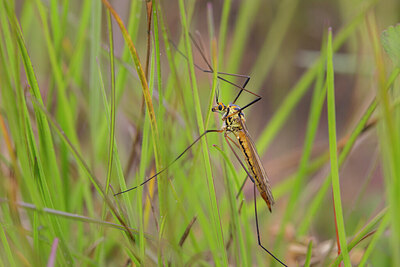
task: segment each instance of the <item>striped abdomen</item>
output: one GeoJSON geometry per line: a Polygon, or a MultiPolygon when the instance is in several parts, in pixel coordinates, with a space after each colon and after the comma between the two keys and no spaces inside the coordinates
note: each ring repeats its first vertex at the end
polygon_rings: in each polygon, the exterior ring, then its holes
{"type": "Polygon", "coordinates": [[[234,133],[238,140],[241,150],[244,155],[246,163],[247,163],[249,170],[253,177],[257,187],[262,197],[267,204],[270,211],[274,201],[270,187],[268,177],[255,148],[255,146],[246,129],[243,122],[243,130],[236,131],[234,133]]]}

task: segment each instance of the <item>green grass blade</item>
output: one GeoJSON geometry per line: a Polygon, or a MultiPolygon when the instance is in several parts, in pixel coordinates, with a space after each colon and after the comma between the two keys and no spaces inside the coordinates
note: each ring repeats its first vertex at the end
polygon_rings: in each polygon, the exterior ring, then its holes
{"type": "MultiPolygon", "coordinates": [[[[276,241],[276,247],[279,247],[284,235],[284,230],[287,224],[294,215],[296,208],[299,209],[297,206],[300,201],[300,194],[304,189],[306,176],[314,141],[317,131],[322,111],[323,106],[326,96],[326,85],[324,85],[324,68],[320,68],[315,85],[310,109],[304,143],[303,151],[297,173],[291,190],[288,204],[286,208],[280,228],[279,234],[276,241]]],[[[323,41],[323,47],[325,44],[323,41]]],[[[324,51],[324,48],[320,49],[324,51]]]]}
{"type": "Polygon", "coordinates": [[[338,237],[338,241],[340,245],[339,250],[343,257],[344,265],[347,267],[351,266],[350,259],[348,253],[344,221],[343,217],[341,196],[338,166],[337,155],[336,130],[335,100],[334,87],[333,51],[332,50],[332,31],[330,28],[328,33],[327,54],[327,94],[328,116],[329,140],[331,173],[332,177],[332,186],[334,205],[334,209],[336,229],[338,237]]]}
{"type": "Polygon", "coordinates": [[[110,129],[109,142],[109,152],[108,165],[107,176],[105,188],[106,195],[108,192],[111,180],[112,171],[113,163],[114,148],[115,128],[116,111],[115,100],[115,80],[114,57],[113,33],[112,29],[111,20],[111,14],[107,11],[107,17],[109,36],[109,41],[110,49],[109,53],[110,61],[111,85],[111,99],[110,120],[110,124],[109,131],[110,129]]]}
{"type": "Polygon", "coordinates": [[[103,0],[104,4],[111,13],[118,24],[121,30],[125,40],[129,48],[131,55],[133,59],[142,85],[142,89],[150,120],[151,124],[153,145],[154,145],[155,157],[157,166],[161,167],[159,160],[158,139],[159,134],[158,133],[157,125],[151,96],[149,90],[147,81],[137,53],[131,38],[124,25],[122,21],[116,12],[111,6],[107,0],[103,0]]]}
{"type": "Polygon", "coordinates": [[[276,16],[276,18],[266,37],[263,47],[257,60],[251,72],[253,76],[259,78],[254,81],[253,87],[257,91],[261,89],[261,86],[264,81],[261,77],[266,77],[278,56],[283,43],[284,37],[288,30],[290,23],[291,22],[297,6],[300,1],[298,0],[284,0],[279,3],[279,7],[276,16]]]}
{"type": "Polygon", "coordinates": [[[311,262],[312,252],[312,247],[313,243],[312,240],[310,240],[307,251],[305,263],[304,265],[305,267],[309,267],[311,262]]]}
{"type": "MultiPolygon", "coordinates": [[[[244,238],[240,223],[238,207],[236,202],[237,202],[235,195],[235,190],[238,191],[241,185],[238,178],[237,173],[231,161],[223,150],[218,147],[219,146],[213,145],[221,154],[227,167],[230,171],[228,176],[233,176],[236,182],[236,187],[233,187],[231,181],[225,176],[226,186],[229,196],[229,201],[231,217],[231,225],[230,229],[233,239],[237,246],[235,256],[238,257],[237,262],[241,262],[241,266],[247,266],[251,265],[250,259],[251,255],[248,253],[250,252],[246,247],[244,238]]],[[[250,228],[249,225],[245,225],[245,227],[250,228]]],[[[239,199],[243,199],[242,195],[239,199]]],[[[243,195],[243,192],[240,194],[243,195]]]]}
{"type": "MultiPolygon", "coordinates": [[[[270,144],[275,137],[294,108],[299,102],[304,95],[315,78],[318,72],[324,64],[323,58],[324,60],[325,55],[321,54],[319,59],[307,70],[283,101],[280,106],[271,119],[267,127],[263,130],[257,143],[258,152],[263,155],[270,144]]],[[[375,0],[371,0],[366,7],[362,8],[347,25],[346,24],[340,32],[336,35],[332,45],[333,47],[333,52],[337,51],[342,46],[349,36],[357,30],[357,26],[363,21],[365,14],[368,10],[369,6],[374,4],[375,0]]]]}
{"type": "MultiPolygon", "coordinates": [[[[355,143],[357,139],[364,130],[366,126],[368,121],[371,117],[377,106],[376,100],[374,99],[369,106],[355,127],[347,141],[340,154],[338,162],[340,167],[342,166],[349,154],[355,143]]],[[[310,226],[311,222],[318,210],[321,206],[323,200],[329,188],[331,176],[328,176],[325,180],[323,184],[307,210],[304,219],[301,223],[298,228],[297,235],[301,236],[306,234],[310,226]]],[[[389,77],[386,89],[390,88],[393,84],[396,79],[400,74],[400,69],[396,68],[392,72],[389,77]]]]}
{"type": "MultiPolygon", "coordinates": [[[[358,244],[364,239],[370,235],[370,234],[379,222],[381,222],[380,227],[384,224],[384,220],[388,217],[387,209],[385,209],[380,212],[364,226],[362,230],[357,233],[353,239],[349,242],[348,247],[349,251],[350,251],[358,244]]],[[[332,264],[332,266],[339,266],[339,265],[343,259],[343,254],[340,254],[332,264]]],[[[373,234],[376,235],[377,233],[373,234]]]]}
{"type": "MultiPolygon", "coordinates": [[[[217,265],[227,266],[227,256],[225,251],[221,225],[215,192],[214,183],[212,176],[212,174],[207,145],[206,138],[202,138],[201,142],[206,172],[206,177],[208,184],[208,188],[210,199],[209,205],[211,213],[211,218],[214,236],[215,240],[218,244],[212,244],[214,248],[212,251],[217,265]]],[[[190,73],[192,83],[191,83],[195,105],[194,105],[199,132],[200,134],[204,132],[204,127],[199,96],[197,87],[196,78],[194,71],[194,67],[191,48],[186,16],[186,12],[183,0],[179,0],[179,5],[182,24],[184,31],[184,37],[186,52],[185,54],[188,55],[188,62],[190,73]]]]}
{"type": "Polygon", "coordinates": [[[218,52],[219,58],[218,63],[217,61],[218,66],[223,66],[222,57],[224,54],[223,52],[226,46],[227,32],[228,27],[229,15],[231,9],[232,1],[230,0],[225,0],[223,6],[220,25],[218,38],[219,42],[219,48],[218,52]]]}
{"type": "MultiPolygon", "coordinates": [[[[246,40],[248,40],[248,36],[251,32],[247,30],[255,23],[256,16],[251,15],[256,12],[260,5],[262,1],[254,0],[250,0],[252,1],[241,2],[241,6],[235,23],[233,35],[231,43],[233,44],[232,50],[229,54],[227,66],[228,66],[228,71],[235,73],[237,72],[241,62],[243,56],[246,43],[246,40]]],[[[220,40],[221,47],[219,53],[222,53],[225,46],[221,46],[225,44],[220,40]]],[[[229,96],[229,90],[225,90],[228,92],[229,96]]],[[[221,40],[221,34],[219,39],[221,40]]]]}
{"type": "Polygon", "coordinates": [[[383,237],[382,236],[385,230],[386,230],[390,223],[390,217],[386,212],[378,228],[374,234],[370,243],[365,251],[363,256],[358,266],[361,267],[365,266],[367,263],[367,261],[376,247],[378,240],[383,237]]]}
{"type": "MultiPolygon", "coordinates": [[[[22,92],[18,92],[18,103],[23,111],[22,118],[25,136],[27,144],[28,154],[31,157],[29,166],[30,165],[32,169],[32,175],[37,178],[37,184],[39,188],[40,195],[45,205],[52,208],[55,205],[63,207],[62,202],[55,196],[62,195],[59,184],[60,178],[56,160],[54,150],[50,129],[45,116],[35,107],[35,115],[37,122],[39,141],[40,155],[35,143],[35,138],[29,121],[29,117],[24,97],[22,96],[22,92]],[[52,191],[50,192],[50,187],[52,191]]],[[[42,103],[42,99],[31,61],[26,48],[22,32],[19,26],[17,19],[10,6],[6,5],[6,9],[9,21],[14,32],[22,58],[26,75],[35,101],[42,103]]],[[[67,262],[73,262],[69,249],[66,244],[62,228],[64,226],[55,218],[51,218],[49,222],[52,234],[59,237],[61,241],[60,246],[63,252],[61,258],[67,262]]],[[[35,197],[37,205],[42,205],[37,197],[35,197]]]]}
{"type": "Polygon", "coordinates": [[[94,155],[91,155],[96,163],[98,160],[98,156],[100,151],[96,151],[100,146],[97,145],[99,136],[98,133],[98,126],[102,120],[100,116],[101,112],[101,99],[100,90],[97,89],[100,88],[99,80],[100,82],[99,74],[97,70],[97,61],[101,62],[100,54],[102,19],[102,5],[100,1],[91,1],[91,10],[90,17],[91,15],[89,30],[90,42],[89,51],[90,55],[89,78],[89,86],[91,89],[89,93],[89,100],[90,132],[92,144],[94,144],[94,155]]]}
{"type": "MultiPolygon", "coordinates": [[[[40,103],[34,101],[34,103],[49,121],[60,137],[65,143],[70,151],[75,157],[77,161],[80,166],[85,172],[89,178],[92,184],[101,196],[106,202],[110,209],[113,214],[117,219],[124,227],[129,238],[133,242],[135,242],[135,238],[126,223],[120,215],[109,197],[105,194],[105,190],[103,188],[101,184],[98,180],[92,173],[90,169],[77,150],[72,143],[64,133],[62,129],[54,120],[51,116],[44,108],[40,103]]],[[[140,258],[136,256],[137,260],[140,258]]]]}
{"type": "MultiPolygon", "coordinates": [[[[400,251],[400,226],[398,222],[400,221],[400,164],[400,145],[399,138],[400,130],[398,126],[400,119],[398,106],[392,112],[392,101],[387,91],[387,83],[386,72],[377,27],[377,23],[373,12],[368,16],[368,23],[377,72],[378,78],[378,92],[377,97],[380,102],[380,110],[382,117],[382,122],[380,126],[380,144],[383,156],[383,160],[385,183],[387,194],[387,200],[391,217],[391,227],[392,231],[391,240],[391,246],[394,266],[400,265],[400,254],[397,252],[400,251]]],[[[399,90],[398,86],[394,86],[393,94],[398,95],[399,90]]],[[[399,45],[399,38],[392,40],[399,45]]]]}
{"type": "MultiPolygon", "coordinates": [[[[4,228],[2,225],[0,228],[0,238],[4,251],[7,256],[7,258],[9,266],[17,266],[15,261],[13,253],[12,253],[10,245],[5,234],[4,228]]],[[[6,265],[3,262],[4,266],[6,265]]]]}
{"type": "Polygon", "coordinates": [[[81,14],[78,24],[78,28],[74,46],[73,47],[74,52],[70,59],[68,67],[68,71],[66,74],[65,83],[68,84],[74,82],[81,87],[82,83],[82,75],[84,64],[84,55],[86,48],[85,44],[87,36],[87,29],[90,22],[91,10],[91,0],[84,0],[80,8],[81,14]]]}
{"type": "Polygon", "coordinates": [[[48,17],[44,7],[41,1],[36,1],[37,8],[38,8],[42,23],[49,56],[56,85],[58,96],[58,104],[59,112],[58,110],[59,119],[63,128],[65,129],[66,133],[74,144],[77,145],[78,143],[78,139],[74,130],[72,114],[69,110],[72,110],[71,104],[70,104],[66,94],[66,86],[62,72],[61,68],[62,68],[60,61],[57,56],[56,48],[55,48],[57,41],[53,42],[50,35],[50,31],[48,23],[48,17]]]}

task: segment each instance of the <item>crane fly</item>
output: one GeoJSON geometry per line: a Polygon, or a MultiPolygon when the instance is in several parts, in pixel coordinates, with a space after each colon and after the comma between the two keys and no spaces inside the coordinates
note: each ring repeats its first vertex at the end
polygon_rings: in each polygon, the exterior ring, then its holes
{"type": "Polygon", "coordinates": [[[235,104],[230,104],[226,105],[217,101],[217,105],[212,108],[212,112],[219,112],[223,114],[222,117],[223,125],[221,130],[218,131],[224,132],[224,136],[229,146],[252,181],[256,186],[271,212],[274,201],[271,190],[268,177],[256,149],[253,141],[250,136],[245,123],[244,115],[241,108],[235,104]],[[248,169],[246,169],[231,144],[232,143],[240,148],[247,164],[248,169]],[[239,144],[235,143],[228,135],[228,133],[233,133],[237,139],[239,144]]]}
{"type": "MultiPolygon", "coordinates": [[[[221,72],[217,72],[217,78],[239,89],[239,91],[232,103],[227,105],[219,101],[219,95],[217,91],[215,102],[217,103],[212,108],[212,112],[217,112],[221,114],[223,123],[221,129],[217,129],[207,130],[197,138],[180,154],[170,163],[164,168],[140,184],[136,186],[118,193],[113,196],[131,191],[145,184],[156,177],[167,169],[178,160],[204,136],[209,133],[215,132],[224,134],[224,138],[240,164],[253,183],[254,202],[257,234],[258,245],[283,266],[287,266],[262,245],[259,232],[256,199],[256,187],[266,203],[270,212],[272,212],[272,208],[274,201],[268,177],[257,151],[254,143],[250,135],[246,125],[243,110],[261,100],[261,96],[258,95],[245,88],[250,79],[250,76],[244,75],[221,72]],[[256,99],[242,107],[235,104],[243,90],[255,96],[256,99]],[[224,75],[245,78],[245,83],[241,86],[236,84],[224,78],[220,75],[224,75]],[[233,145],[240,149],[245,160],[247,168],[235,150],[233,145]],[[236,137],[237,142],[227,134],[231,133],[236,137]]],[[[209,69],[202,69],[199,65],[194,64],[196,68],[206,73],[215,73],[199,45],[190,34],[192,41],[206,63],[209,69]]],[[[171,41],[177,52],[187,59],[186,55],[181,52],[172,41],[171,41]]]]}

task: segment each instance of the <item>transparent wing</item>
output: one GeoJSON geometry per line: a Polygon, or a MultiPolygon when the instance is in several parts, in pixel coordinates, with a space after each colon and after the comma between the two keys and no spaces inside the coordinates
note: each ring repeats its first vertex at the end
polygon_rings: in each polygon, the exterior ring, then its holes
{"type": "Polygon", "coordinates": [[[242,149],[247,149],[247,152],[244,154],[248,154],[249,161],[249,165],[253,166],[252,170],[255,172],[255,178],[257,181],[257,187],[261,195],[266,202],[270,210],[272,205],[274,204],[274,199],[272,194],[270,185],[268,177],[257,151],[254,142],[250,136],[246,126],[243,120],[241,120],[242,130],[238,134],[243,140],[246,144],[242,145],[242,149]]]}

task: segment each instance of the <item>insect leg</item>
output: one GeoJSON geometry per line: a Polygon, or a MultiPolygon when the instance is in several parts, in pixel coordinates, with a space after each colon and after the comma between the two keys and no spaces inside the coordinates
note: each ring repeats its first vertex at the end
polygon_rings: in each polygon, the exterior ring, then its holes
{"type": "MultiPolygon", "coordinates": [[[[197,216],[194,216],[189,224],[186,228],[184,232],[184,233],[180,239],[179,246],[181,246],[182,247],[188,235],[190,230],[197,218],[197,216]]],[[[225,134],[225,137],[228,144],[237,157],[237,158],[242,166],[248,174],[249,175],[248,171],[247,170],[244,166],[240,159],[237,155],[233,148],[229,142],[229,140],[239,148],[240,148],[229,136],[225,134]]],[[[232,233],[231,232],[230,238],[227,244],[226,248],[228,249],[230,245],[232,237],[232,233]]],[[[244,184],[245,183],[243,183],[237,195],[236,196],[236,200],[243,188],[244,184]]],[[[239,215],[243,204],[243,199],[242,201],[239,208],[239,215]]],[[[246,178],[247,180],[247,175],[246,178]]]]}
{"type": "Polygon", "coordinates": [[[245,178],[244,178],[243,182],[236,195],[236,198],[237,200],[244,187],[247,181],[247,174],[245,178]]]}
{"type": "MultiPolygon", "coordinates": [[[[188,57],[182,52],[178,49],[177,45],[171,40],[169,40],[169,41],[178,53],[188,61],[188,57]]],[[[213,70],[208,70],[201,67],[195,63],[194,62],[194,66],[199,70],[206,73],[213,73],[213,70]]]]}
{"type": "MultiPolygon", "coordinates": [[[[250,80],[250,76],[246,75],[228,73],[224,72],[217,72],[217,77],[221,80],[226,82],[240,89],[239,93],[237,95],[232,103],[234,104],[237,100],[243,91],[245,91],[254,95],[258,97],[260,97],[260,96],[246,89],[245,88],[248,83],[250,80]],[[240,86],[220,76],[220,75],[224,75],[236,77],[245,78],[245,80],[242,86],[240,86]]],[[[203,72],[214,73],[213,69],[207,59],[203,50],[192,35],[193,34],[189,34],[192,41],[195,46],[199,52],[200,52],[201,56],[207,65],[209,69],[210,70],[203,70],[203,72]]]]}
{"type": "Polygon", "coordinates": [[[252,181],[254,183],[253,184],[254,204],[255,208],[256,228],[257,232],[258,245],[271,256],[282,265],[287,267],[287,265],[282,262],[261,244],[261,241],[259,233],[258,217],[257,213],[256,196],[256,185],[252,176],[249,172],[245,167],[244,165],[230,143],[234,141],[226,134],[225,134],[225,138],[229,146],[238,160],[241,165],[244,169],[252,181]]]}
{"type": "Polygon", "coordinates": [[[179,159],[195,144],[205,135],[208,133],[213,132],[221,132],[224,130],[207,130],[203,133],[196,139],[179,155],[170,163],[163,169],[154,175],[147,179],[145,181],[138,185],[129,189],[122,191],[118,193],[114,194],[114,196],[120,195],[120,194],[128,192],[142,186],[151,180],[156,178],[156,177],[167,169],[174,163],[179,159]]]}
{"type": "MultiPolygon", "coordinates": [[[[247,178],[248,176],[252,178],[251,176],[247,175],[246,176],[243,181],[243,182],[238,191],[236,195],[236,199],[238,199],[239,195],[242,191],[244,187],[247,180],[247,178]]],[[[235,145],[240,149],[239,145],[232,139],[227,135],[226,137],[235,145]]],[[[239,157],[236,155],[235,155],[239,161],[240,161],[239,157]]],[[[242,163],[242,166],[244,169],[243,165],[242,163]]],[[[234,153],[236,152],[234,151],[233,151],[234,153]]],[[[247,170],[246,171],[247,173],[247,170]]]]}
{"type": "Polygon", "coordinates": [[[254,204],[255,210],[256,228],[257,233],[258,245],[272,257],[277,261],[283,266],[287,267],[287,265],[285,264],[275,256],[261,244],[261,241],[259,232],[258,217],[257,212],[256,195],[256,186],[254,183],[253,188],[254,204]]]}
{"type": "MultiPolygon", "coordinates": [[[[235,103],[243,91],[245,91],[258,97],[261,99],[261,96],[258,95],[254,93],[249,90],[245,89],[246,86],[250,80],[251,77],[247,75],[237,74],[228,73],[224,72],[217,72],[217,78],[241,90],[239,92],[233,101],[233,105],[235,103]],[[226,79],[220,76],[220,75],[224,75],[236,77],[245,78],[245,80],[242,86],[241,86],[226,79]]],[[[205,69],[199,66],[198,64],[194,63],[194,66],[199,70],[206,73],[213,73],[214,71],[211,65],[207,59],[204,52],[203,51],[200,46],[195,40],[192,35],[192,34],[189,33],[190,38],[206,64],[208,68],[209,69],[205,69]]],[[[169,40],[170,42],[178,53],[182,55],[186,60],[188,60],[187,56],[182,52],[178,49],[177,45],[171,40],[169,40]]]]}
{"type": "Polygon", "coordinates": [[[239,149],[240,149],[240,146],[228,135],[226,135],[227,138],[239,149]]]}
{"type": "Polygon", "coordinates": [[[223,120],[227,120],[226,119],[233,116],[237,114],[246,108],[252,105],[262,99],[260,98],[262,97],[258,97],[258,98],[254,100],[248,104],[238,110],[223,118],[223,120]]]}
{"type": "Polygon", "coordinates": [[[260,97],[256,99],[251,102],[240,109],[240,111],[241,111],[257,102],[262,99],[260,98],[262,97],[260,97]]]}
{"type": "Polygon", "coordinates": [[[233,142],[233,141],[225,132],[224,136],[230,148],[239,162],[242,167],[245,171],[252,181],[254,183],[255,183],[254,180],[255,182],[254,178],[247,169],[243,163],[238,155],[237,155],[236,151],[235,151],[230,143],[230,141],[233,142]]]}
{"type": "Polygon", "coordinates": [[[196,41],[191,33],[189,33],[190,38],[197,49],[200,53],[200,54],[204,61],[207,65],[209,69],[208,71],[203,71],[206,72],[212,73],[214,72],[212,67],[210,63],[208,61],[205,55],[205,54],[198,43],[196,41]]]}

